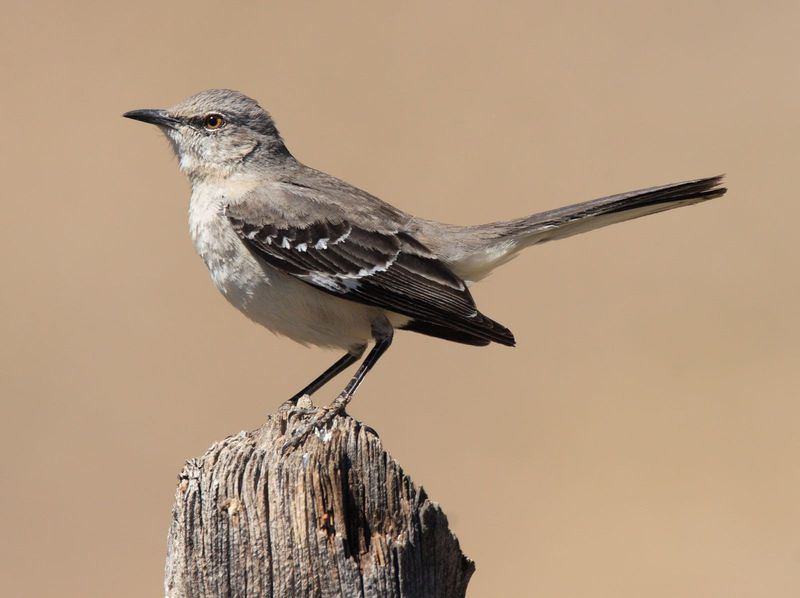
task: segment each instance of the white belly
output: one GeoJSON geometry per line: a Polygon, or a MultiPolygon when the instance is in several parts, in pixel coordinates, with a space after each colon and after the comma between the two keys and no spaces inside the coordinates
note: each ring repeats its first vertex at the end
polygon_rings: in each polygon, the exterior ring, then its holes
{"type": "Polygon", "coordinates": [[[304,344],[348,349],[372,340],[371,322],[385,314],[395,327],[401,325],[409,319],[390,312],[335,297],[278,270],[258,259],[246,249],[221,211],[222,198],[211,193],[194,192],[189,211],[190,230],[195,249],[208,267],[215,285],[230,303],[251,319],[274,332],[304,344]]]}

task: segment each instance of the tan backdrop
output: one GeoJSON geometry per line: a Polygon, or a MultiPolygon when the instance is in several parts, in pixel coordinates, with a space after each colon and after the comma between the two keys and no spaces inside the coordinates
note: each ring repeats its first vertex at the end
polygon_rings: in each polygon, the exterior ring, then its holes
{"type": "Polygon", "coordinates": [[[203,88],[223,86],[244,90],[271,110],[295,155],[417,214],[466,224],[509,217],[639,187],[728,172],[727,198],[533,249],[474,289],[481,308],[516,332],[518,348],[475,349],[404,333],[362,389],[350,412],[377,429],[393,454],[445,509],[466,553],[478,563],[469,596],[660,597],[790,597],[800,588],[800,454],[797,345],[800,326],[797,175],[800,91],[797,2],[543,2],[462,2],[138,2],[9,2],[0,21],[3,192],[0,386],[1,404],[0,585],[5,596],[155,596],[159,593],[175,477],[185,459],[201,454],[213,440],[260,425],[265,415],[335,358],[333,353],[301,347],[256,327],[224,303],[189,244],[186,221],[188,187],[158,130],[119,117],[126,109],[167,106],[203,88]]]}

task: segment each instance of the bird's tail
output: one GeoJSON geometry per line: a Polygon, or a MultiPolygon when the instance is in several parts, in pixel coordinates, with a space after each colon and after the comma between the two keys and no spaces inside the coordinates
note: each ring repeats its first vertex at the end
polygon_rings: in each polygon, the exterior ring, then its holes
{"type": "Polygon", "coordinates": [[[471,239],[480,239],[480,244],[469,248],[464,246],[465,251],[450,262],[455,272],[464,279],[473,281],[483,278],[500,265],[510,260],[523,248],[548,241],[567,237],[616,223],[663,211],[706,201],[723,195],[727,189],[721,186],[722,175],[644,189],[610,196],[564,207],[505,222],[499,222],[466,228],[471,239]]]}

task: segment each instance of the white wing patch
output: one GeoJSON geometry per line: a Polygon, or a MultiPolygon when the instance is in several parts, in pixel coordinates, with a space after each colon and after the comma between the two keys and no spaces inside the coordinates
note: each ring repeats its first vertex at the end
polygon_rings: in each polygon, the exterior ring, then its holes
{"type": "Polygon", "coordinates": [[[384,272],[392,266],[400,254],[399,250],[392,257],[383,264],[377,265],[370,268],[362,268],[355,276],[349,275],[342,276],[344,278],[361,278],[373,275],[379,272],[384,272]]]}
{"type": "MultiPolygon", "coordinates": [[[[377,273],[386,271],[395,263],[401,252],[398,250],[393,256],[384,263],[376,265],[370,268],[361,268],[356,274],[334,274],[315,272],[311,272],[305,275],[299,275],[298,277],[311,283],[332,291],[339,293],[347,290],[350,291],[358,289],[360,285],[360,279],[371,276],[377,273]]],[[[299,250],[299,245],[294,248],[299,250]]]]}
{"type": "Polygon", "coordinates": [[[350,235],[352,231],[352,227],[348,227],[347,231],[341,236],[331,243],[334,245],[344,242],[350,235]]]}
{"type": "Polygon", "coordinates": [[[340,293],[342,290],[342,284],[337,280],[326,275],[313,272],[307,275],[299,275],[298,278],[306,281],[334,292],[340,293]]]}

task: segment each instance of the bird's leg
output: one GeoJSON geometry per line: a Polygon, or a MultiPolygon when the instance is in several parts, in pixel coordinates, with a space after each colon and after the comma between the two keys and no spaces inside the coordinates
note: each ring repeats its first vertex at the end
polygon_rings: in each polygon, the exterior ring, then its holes
{"type": "Polygon", "coordinates": [[[393,338],[391,327],[389,334],[381,338],[376,338],[376,344],[364,360],[354,376],[345,388],[335,400],[328,406],[324,408],[325,414],[324,420],[319,423],[324,425],[336,415],[344,413],[346,407],[353,395],[365,376],[390,346],[393,338]]]}
{"type": "Polygon", "coordinates": [[[344,413],[346,407],[349,402],[366,375],[390,346],[393,338],[393,328],[384,317],[381,321],[373,322],[372,332],[376,342],[372,349],[361,364],[353,377],[342,392],[329,406],[325,407],[307,424],[297,429],[290,440],[286,442],[283,448],[284,453],[300,445],[315,428],[324,428],[337,415],[344,413]]]}
{"type": "Polygon", "coordinates": [[[366,345],[359,345],[353,348],[309,384],[289,399],[282,405],[281,410],[286,410],[296,405],[299,399],[305,395],[311,395],[349,366],[354,363],[362,356],[366,349],[366,345]]]}

